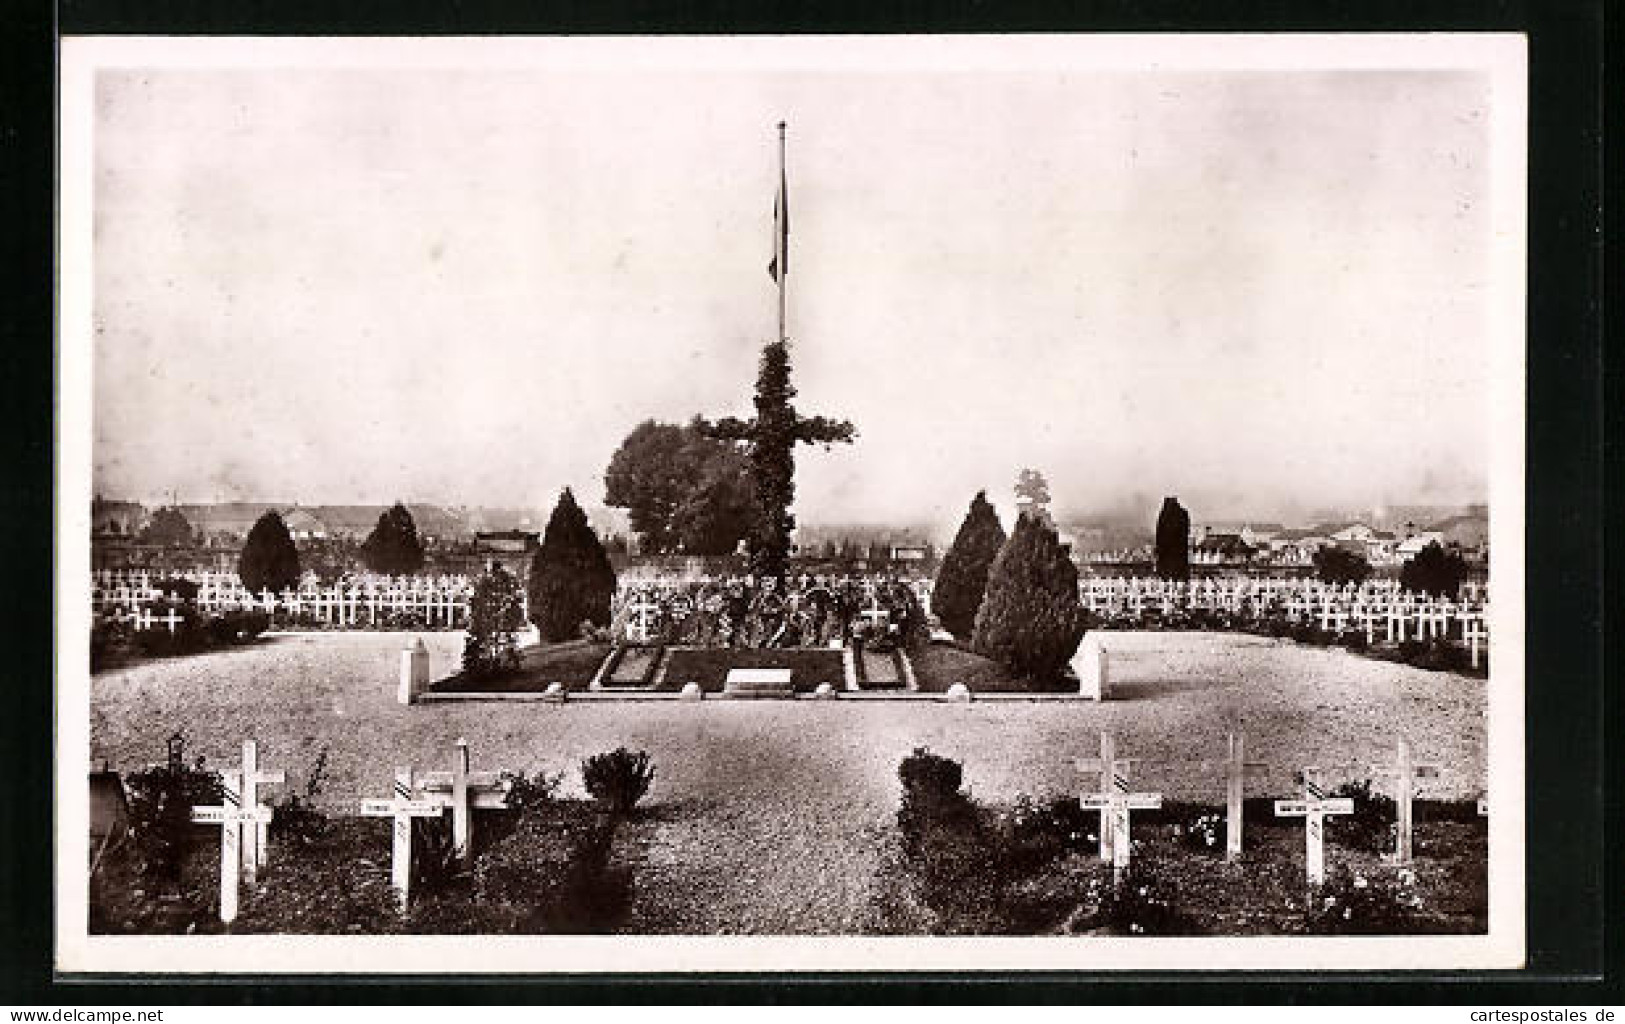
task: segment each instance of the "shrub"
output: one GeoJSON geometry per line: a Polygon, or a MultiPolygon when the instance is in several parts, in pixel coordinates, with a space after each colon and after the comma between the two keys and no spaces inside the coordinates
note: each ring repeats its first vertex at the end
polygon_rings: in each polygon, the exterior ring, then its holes
{"type": "Polygon", "coordinates": [[[1402,871],[1396,878],[1366,877],[1341,866],[1333,871],[1327,882],[1309,895],[1302,916],[1304,930],[1312,935],[1372,935],[1413,933],[1428,930],[1421,897],[1415,890],[1413,873],[1402,871]]]}
{"type": "Polygon", "coordinates": [[[462,674],[471,679],[490,679],[516,671],[521,663],[515,633],[524,624],[518,581],[495,561],[475,582],[469,604],[469,615],[462,661],[462,674]]]}
{"type": "Polygon", "coordinates": [[[92,672],[96,672],[110,664],[133,640],[133,628],[123,620],[101,619],[92,623],[90,634],[90,663],[92,672]]]}
{"type": "Polygon", "coordinates": [[[273,841],[308,849],[327,835],[329,823],[327,816],[315,808],[314,802],[323,790],[327,779],[328,746],[324,745],[319,751],[306,775],[303,792],[289,792],[283,800],[275,804],[269,834],[273,841]]]}
{"type": "Polygon", "coordinates": [[[521,814],[529,810],[535,810],[552,805],[556,801],[563,779],[562,773],[548,774],[544,772],[539,772],[533,776],[526,777],[522,772],[509,774],[508,805],[521,814]]]}
{"type": "Polygon", "coordinates": [[[1358,629],[1346,629],[1338,637],[1339,645],[1350,651],[1357,652],[1365,651],[1369,647],[1365,631],[1358,629]]]}
{"type": "Polygon", "coordinates": [[[646,751],[632,752],[623,746],[613,751],[591,757],[582,762],[581,769],[584,785],[590,796],[612,814],[626,814],[646,794],[656,774],[646,751]]]}
{"type": "Polygon", "coordinates": [[[398,502],[388,510],[381,514],[374,528],[361,546],[360,553],[363,563],[373,572],[391,575],[410,575],[418,572],[424,564],[424,552],[410,511],[402,503],[398,502]]]}
{"type": "Polygon", "coordinates": [[[1157,519],[1155,530],[1155,571],[1158,578],[1167,579],[1186,580],[1190,577],[1189,560],[1189,541],[1190,517],[1174,496],[1165,498],[1157,519]]]}
{"type": "Polygon", "coordinates": [[[1446,551],[1439,543],[1433,542],[1428,544],[1401,567],[1400,582],[1403,589],[1432,596],[1454,598],[1467,575],[1468,568],[1464,559],[1458,554],[1446,551]]]}
{"type": "Polygon", "coordinates": [[[190,811],[194,805],[218,806],[224,797],[219,773],[207,770],[202,756],[191,766],[185,765],[185,736],[178,732],[169,739],[168,761],[163,765],[132,773],[126,780],[129,808],[129,818],[138,874],[150,882],[178,889],[181,881],[181,868],[194,834],[190,811]]]}
{"type": "Polygon", "coordinates": [[[1175,835],[1185,847],[1204,852],[1224,851],[1227,838],[1228,824],[1225,814],[1204,810],[1175,825],[1175,835]]]}
{"type": "Polygon", "coordinates": [[[277,592],[297,585],[300,577],[299,555],[280,515],[274,511],[268,511],[258,519],[250,531],[239,557],[238,571],[241,582],[249,591],[256,594],[267,589],[277,592]]]}
{"type": "Polygon", "coordinates": [[[1007,538],[993,506],[986,500],[984,491],[979,491],[975,496],[937,575],[931,595],[931,606],[944,628],[957,638],[968,639],[974,629],[976,614],[982,602],[991,565],[1007,538]]]}
{"type": "Polygon", "coordinates": [[[545,642],[558,642],[576,637],[583,621],[599,627],[610,623],[610,606],[615,587],[615,575],[606,553],[570,490],[566,487],[552,513],[540,548],[534,557],[528,583],[531,619],[537,626],[545,642]]]}
{"type": "Polygon", "coordinates": [[[1367,559],[1358,553],[1336,545],[1329,545],[1318,548],[1311,557],[1317,576],[1322,582],[1339,586],[1351,583],[1358,585],[1371,576],[1372,568],[1367,559]]]}
{"type": "Polygon", "coordinates": [[[1077,571],[1053,529],[1035,516],[1021,516],[1013,533],[990,567],[986,594],[977,615],[972,646],[976,652],[998,661],[1019,674],[1037,678],[1048,678],[1060,675],[1077,648],[1085,629],[1078,591],[1077,571]]]}
{"type": "Polygon", "coordinates": [[[1373,790],[1370,779],[1341,784],[1330,795],[1335,798],[1351,798],[1354,803],[1354,814],[1330,816],[1326,835],[1333,842],[1345,847],[1381,854],[1392,852],[1396,848],[1397,825],[1397,806],[1395,800],[1382,793],[1373,790]]]}
{"type": "Polygon", "coordinates": [[[178,577],[168,577],[159,580],[152,585],[154,589],[163,594],[172,601],[177,601],[184,605],[195,605],[201,585],[193,581],[178,577]]]}
{"type": "Polygon", "coordinates": [[[232,610],[210,618],[206,626],[210,641],[215,646],[251,643],[269,628],[270,618],[268,613],[258,610],[232,610]]]}
{"type": "Polygon", "coordinates": [[[1144,855],[1132,859],[1130,866],[1115,883],[1104,873],[1094,880],[1091,892],[1099,908],[1093,918],[1085,920],[1094,928],[1105,930],[1114,935],[1129,936],[1175,936],[1200,934],[1201,928],[1180,906],[1180,894],[1144,855]]]}

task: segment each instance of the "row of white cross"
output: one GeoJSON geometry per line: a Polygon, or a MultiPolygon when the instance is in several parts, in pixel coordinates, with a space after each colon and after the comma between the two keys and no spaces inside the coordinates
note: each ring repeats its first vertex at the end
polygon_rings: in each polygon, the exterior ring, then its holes
{"type": "MultiPolygon", "coordinates": [[[[471,590],[467,587],[442,589],[438,591],[420,590],[375,591],[351,590],[337,585],[325,588],[304,588],[277,593],[266,589],[255,595],[241,589],[234,591],[200,591],[195,604],[206,613],[235,609],[263,610],[269,614],[309,615],[329,625],[360,625],[377,623],[385,613],[417,612],[428,625],[454,626],[466,621],[471,590]]],[[[167,618],[153,615],[149,606],[164,598],[158,590],[141,591],[132,588],[92,592],[92,609],[115,619],[130,621],[142,629],[167,618]]]]}
{"type": "MultiPolygon", "coordinates": [[[[1110,862],[1119,876],[1129,866],[1132,853],[1130,811],[1160,808],[1161,793],[1134,793],[1130,784],[1132,767],[1144,759],[1120,757],[1112,733],[1101,732],[1099,757],[1076,760],[1079,771],[1099,777],[1099,792],[1081,795],[1081,807],[1100,811],[1099,858],[1110,862]]],[[[1334,766],[1306,766],[1302,771],[1303,799],[1274,801],[1276,816],[1305,818],[1305,873],[1308,884],[1318,886],[1324,882],[1324,817],[1354,813],[1353,799],[1328,797],[1324,779],[1332,772],[1362,770],[1362,765],[1334,766]]],[[[1394,766],[1368,766],[1377,773],[1394,775],[1397,813],[1397,837],[1393,863],[1407,866],[1413,859],[1414,795],[1417,779],[1438,778],[1438,765],[1415,763],[1409,743],[1402,738],[1394,766]]],[[[1243,849],[1243,810],[1247,773],[1267,769],[1267,763],[1246,761],[1243,736],[1230,733],[1225,761],[1198,763],[1199,768],[1223,767],[1226,773],[1226,858],[1234,860],[1243,849]]],[[[1487,816],[1488,803],[1480,798],[1477,811],[1487,816]]]]}
{"type": "MultiPolygon", "coordinates": [[[[391,880],[401,912],[409,907],[412,860],[412,818],[441,817],[446,810],[451,811],[454,850],[467,864],[473,855],[474,810],[505,808],[512,781],[508,773],[471,772],[468,743],[458,738],[451,771],[433,771],[418,777],[410,766],[396,770],[392,797],[382,800],[362,800],[360,809],[363,816],[390,817],[394,819],[391,880]]],[[[273,809],[263,802],[260,786],[285,783],[285,772],[260,770],[256,741],[246,740],[242,747],[242,768],[221,772],[222,804],[192,807],[191,821],[221,826],[219,917],[229,925],[238,915],[240,885],[255,885],[258,870],[266,865],[269,851],[268,827],[273,819],[273,809]]]]}
{"type": "MultiPolygon", "coordinates": [[[[397,768],[390,798],[361,800],[361,815],[393,819],[391,884],[401,913],[409,907],[412,877],[412,819],[452,815],[453,849],[468,864],[473,854],[474,810],[507,808],[513,776],[508,772],[471,771],[467,740],[456,740],[452,770],[416,774],[410,766],[397,768]]],[[[268,828],[274,813],[263,801],[260,787],[285,783],[285,772],[261,770],[254,740],[242,744],[242,768],[221,772],[222,805],[192,807],[192,821],[221,826],[219,916],[228,925],[237,917],[240,884],[253,885],[269,854],[268,828]]],[[[1076,760],[1078,770],[1099,777],[1099,792],[1082,794],[1080,806],[1100,812],[1099,858],[1112,864],[1119,879],[1130,865],[1132,854],[1131,811],[1161,808],[1162,793],[1132,792],[1131,771],[1145,759],[1120,756],[1113,734],[1102,731],[1098,757],[1076,760]]],[[[1328,796],[1325,779],[1332,772],[1362,769],[1359,765],[1307,766],[1302,771],[1303,798],[1273,802],[1276,816],[1305,818],[1305,875],[1308,885],[1319,886],[1325,879],[1324,818],[1354,813],[1353,798],[1328,796]]],[[[1418,779],[1438,777],[1438,765],[1415,762],[1408,741],[1400,740],[1394,766],[1366,766],[1395,777],[1397,816],[1396,864],[1407,865],[1413,860],[1414,793],[1418,779]]],[[[1226,858],[1235,859],[1243,851],[1243,809],[1247,774],[1268,768],[1265,763],[1246,760],[1243,736],[1231,733],[1223,762],[1200,762],[1198,768],[1222,767],[1226,774],[1226,858]]],[[[1478,800],[1478,813],[1488,815],[1487,801],[1478,800]]]]}

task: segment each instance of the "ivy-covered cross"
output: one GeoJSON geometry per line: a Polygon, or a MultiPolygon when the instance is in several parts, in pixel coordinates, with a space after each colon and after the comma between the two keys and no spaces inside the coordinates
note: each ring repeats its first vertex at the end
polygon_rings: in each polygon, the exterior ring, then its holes
{"type": "Polygon", "coordinates": [[[792,405],[796,390],[791,383],[788,344],[782,340],[765,345],[761,358],[754,402],[757,415],[748,421],[730,417],[702,424],[702,430],[710,437],[744,444],[750,461],[753,490],[753,518],[750,543],[750,572],[759,577],[784,579],[795,521],[791,508],[794,498],[794,448],[797,443],[828,445],[853,442],[857,432],[851,422],[819,416],[803,418],[792,405]]]}

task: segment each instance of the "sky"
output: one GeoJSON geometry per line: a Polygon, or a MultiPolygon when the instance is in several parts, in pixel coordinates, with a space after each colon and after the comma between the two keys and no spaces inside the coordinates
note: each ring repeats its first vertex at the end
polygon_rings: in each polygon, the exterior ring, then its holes
{"type": "Polygon", "coordinates": [[[788,121],[791,252],[789,331],[801,411],[851,419],[855,445],[798,451],[798,515],[807,522],[956,522],[981,488],[1005,505],[1022,466],[1047,475],[1059,517],[1155,506],[1176,493],[1196,518],[1289,516],[1297,509],[1486,501],[1489,454],[1490,81],[1470,70],[1222,70],[758,65],[676,62],[591,66],[402,68],[127,68],[97,72],[93,132],[93,482],[98,494],[152,501],[249,500],[549,507],[562,486],[600,503],[603,471],[620,440],[641,420],[748,414],[758,350],[776,331],[776,294],[769,274],[779,119],[788,121]]]}

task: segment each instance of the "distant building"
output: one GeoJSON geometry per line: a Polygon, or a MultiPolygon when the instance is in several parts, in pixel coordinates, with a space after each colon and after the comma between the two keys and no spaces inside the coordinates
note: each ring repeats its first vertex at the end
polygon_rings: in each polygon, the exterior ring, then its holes
{"type": "Polygon", "coordinates": [[[326,540],[331,532],[325,522],[311,512],[301,508],[296,508],[284,513],[282,517],[290,538],[295,541],[326,540]]]}
{"type": "Polygon", "coordinates": [[[145,507],[138,502],[106,499],[95,497],[92,503],[92,535],[119,537],[134,537],[146,524],[148,517],[145,507]]]}

